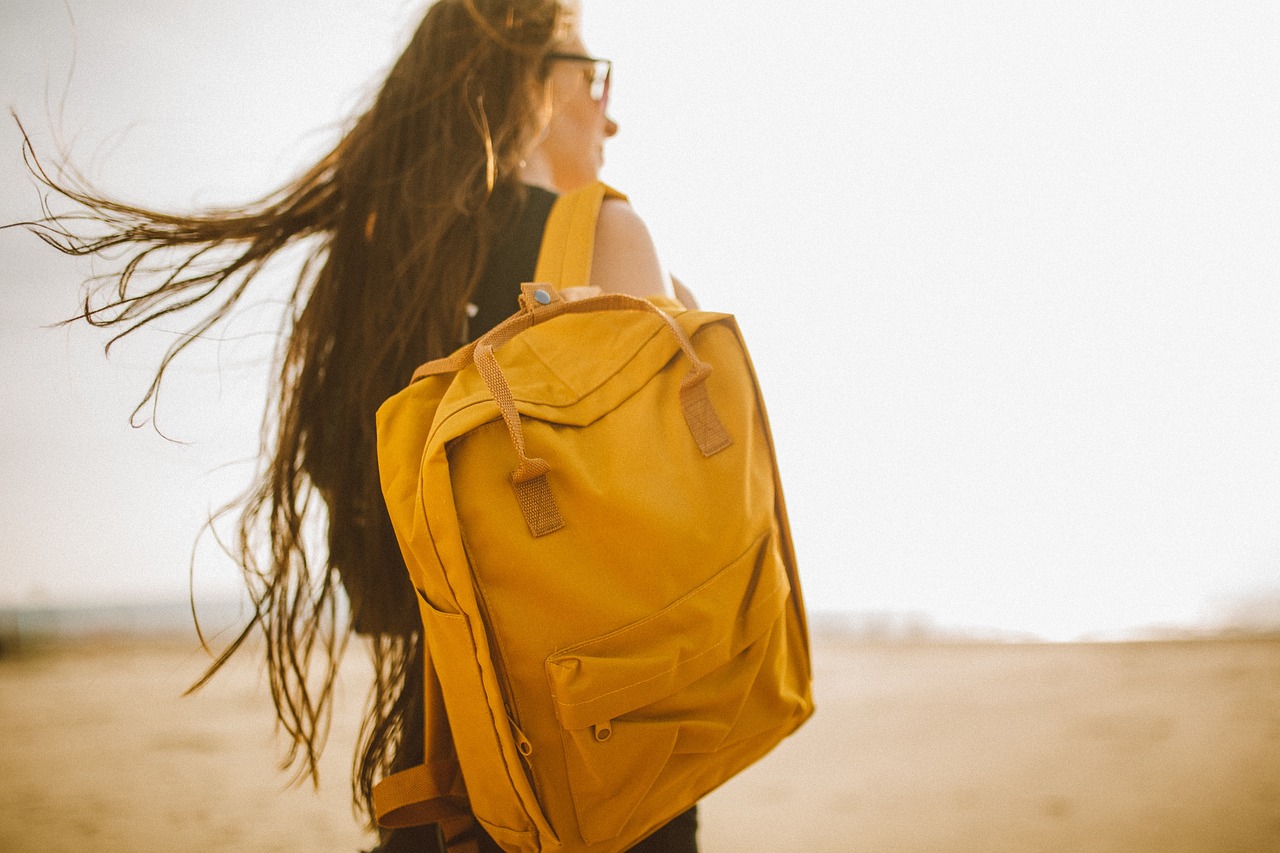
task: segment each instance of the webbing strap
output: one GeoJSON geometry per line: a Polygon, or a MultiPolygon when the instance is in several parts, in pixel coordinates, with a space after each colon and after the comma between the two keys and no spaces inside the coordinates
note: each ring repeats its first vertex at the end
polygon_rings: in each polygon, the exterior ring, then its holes
{"type": "Polygon", "coordinates": [[[475,348],[475,364],[500,409],[520,462],[519,467],[510,475],[518,503],[532,534],[537,538],[560,529],[564,523],[552,496],[546,476],[551,467],[544,459],[527,457],[522,426],[511,389],[497,362],[493,352],[493,344],[486,342],[475,348]]]}
{"type": "Polygon", "coordinates": [[[456,775],[458,767],[453,762],[439,766],[419,765],[383,778],[373,788],[374,816],[381,827],[399,828],[451,821],[464,817],[470,819],[471,815],[470,805],[465,797],[441,794],[440,777],[456,775]]]}

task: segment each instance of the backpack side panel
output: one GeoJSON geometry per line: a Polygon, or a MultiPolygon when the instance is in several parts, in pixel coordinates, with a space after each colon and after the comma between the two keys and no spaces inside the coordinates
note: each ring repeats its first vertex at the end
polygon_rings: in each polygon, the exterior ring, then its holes
{"type": "MultiPolygon", "coordinates": [[[[555,840],[554,833],[536,809],[536,801],[520,766],[508,767],[507,757],[518,754],[510,740],[510,725],[505,719],[492,717],[488,695],[499,693],[490,673],[487,650],[469,581],[458,582],[458,558],[453,556],[454,573],[446,571],[449,551],[438,547],[432,524],[448,526],[453,514],[450,505],[425,509],[422,473],[432,462],[429,439],[442,400],[448,397],[456,379],[452,374],[419,379],[385,402],[377,414],[379,465],[384,496],[416,592],[424,630],[426,702],[424,766],[431,772],[416,774],[412,802],[399,805],[410,796],[397,791],[395,801],[403,819],[383,817],[383,825],[411,825],[459,815],[483,814],[486,830],[507,849],[534,852],[539,849],[539,837],[555,840]]],[[[457,541],[446,534],[443,542],[457,541]]]]}

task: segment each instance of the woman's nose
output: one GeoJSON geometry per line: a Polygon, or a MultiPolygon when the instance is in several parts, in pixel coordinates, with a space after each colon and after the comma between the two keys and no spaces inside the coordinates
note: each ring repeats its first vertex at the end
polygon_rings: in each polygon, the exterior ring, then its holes
{"type": "Polygon", "coordinates": [[[610,117],[606,116],[605,121],[604,134],[606,138],[610,138],[616,135],[619,128],[617,123],[610,117]]]}

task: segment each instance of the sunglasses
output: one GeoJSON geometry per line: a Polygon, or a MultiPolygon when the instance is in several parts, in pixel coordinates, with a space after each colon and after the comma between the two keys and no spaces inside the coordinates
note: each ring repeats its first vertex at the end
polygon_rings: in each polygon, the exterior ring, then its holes
{"type": "Polygon", "coordinates": [[[590,64],[591,68],[584,73],[590,85],[590,98],[599,104],[602,110],[606,110],[611,86],[612,63],[610,60],[578,54],[552,52],[546,56],[549,61],[564,61],[584,63],[590,64]]]}

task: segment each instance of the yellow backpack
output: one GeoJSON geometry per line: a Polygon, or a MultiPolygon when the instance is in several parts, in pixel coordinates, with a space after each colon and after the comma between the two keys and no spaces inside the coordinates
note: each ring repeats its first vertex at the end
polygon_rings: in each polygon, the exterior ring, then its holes
{"type": "Polygon", "coordinates": [[[588,284],[597,214],[604,197],[625,197],[598,183],[557,199],[546,228],[535,284],[524,285],[518,313],[471,345],[419,369],[412,384],[382,405],[377,418],[379,463],[385,499],[419,600],[426,645],[426,755],[422,765],[379,782],[374,806],[383,827],[439,823],[454,834],[474,817],[506,851],[625,851],[767,752],[813,713],[806,619],[768,423],[751,363],[736,324],[730,315],[686,310],[670,299],[643,300],[615,294],[565,301],[560,290],[588,284]]]}

